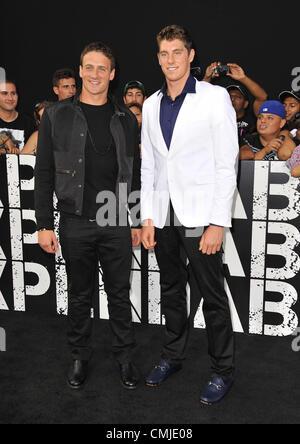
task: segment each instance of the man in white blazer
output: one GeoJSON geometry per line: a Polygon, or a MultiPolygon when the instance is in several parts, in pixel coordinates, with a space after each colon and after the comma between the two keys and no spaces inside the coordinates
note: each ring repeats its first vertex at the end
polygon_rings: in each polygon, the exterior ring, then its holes
{"type": "Polygon", "coordinates": [[[220,400],[227,394],[233,383],[234,365],[234,337],[228,300],[224,287],[224,276],[222,258],[222,248],[224,227],[230,227],[232,219],[232,205],[237,176],[238,142],[236,127],[236,115],[226,89],[196,80],[190,75],[191,64],[195,56],[192,41],[187,31],[180,26],[172,25],[162,30],[158,35],[158,59],[166,79],[164,87],[145,102],[143,110],[142,145],[142,175],[141,212],[143,224],[143,246],[149,250],[154,248],[161,274],[161,307],[166,319],[166,332],[162,355],[162,359],[145,380],[148,386],[158,386],[170,376],[182,368],[189,332],[189,322],[187,310],[186,289],[188,274],[187,261],[182,259],[181,251],[183,247],[198,284],[199,293],[204,299],[203,309],[206,322],[210,355],[212,362],[212,374],[200,398],[202,403],[210,405],[220,400]]]}

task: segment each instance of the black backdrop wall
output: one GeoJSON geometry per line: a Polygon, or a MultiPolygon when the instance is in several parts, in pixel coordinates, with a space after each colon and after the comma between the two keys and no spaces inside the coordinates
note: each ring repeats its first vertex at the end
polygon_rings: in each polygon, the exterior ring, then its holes
{"type": "Polygon", "coordinates": [[[52,74],[56,69],[68,66],[78,70],[80,52],[87,43],[97,40],[105,41],[112,47],[118,59],[119,69],[118,78],[114,85],[115,92],[120,97],[123,85],[129,80],[138,79],[144,82],[149,94],[158,89],[163,81],[157,61],[155,37],[163,26],[174,23],[182,24],[190,30],[196,45],[199,64],[203,70],[213,61],[235,62],[241,65],[249,76],[261,83],[272,97],[284,89],[291,88],[291,84],[300,89],[300,60],[298,48],[299,34],[299,26],[294,18],[299,16],[300,8],[299,0],[291,0],[283,4],[279,2],[254,0],[247,2],[232,0],[193,0],[133,1],[107,2],[102,1],[92,2],[19,2],[14,5],[8,2],[1,4],[1,53],[0,64],[19,82],[20,100],[20,109],[31,113],[32,106],[36,101],[47,98],[53,98],[51,87],[52,74]]]}

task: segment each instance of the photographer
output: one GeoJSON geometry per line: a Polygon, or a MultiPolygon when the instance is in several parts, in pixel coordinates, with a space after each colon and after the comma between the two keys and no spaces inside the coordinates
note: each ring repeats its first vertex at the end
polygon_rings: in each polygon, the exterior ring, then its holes
{"type": "Polygon", "coordinates": [[[221,62],[213,62],[207,69],[203,81],[210,83],[221,76],[229,77],[240,83],[228,86],[227,88],[237,115],[237,120],[240,146],[244,145],[244,136],[252,133],[256,131],[256,120],[260,107],[267,99],[267,94],[261,86],[247,76],[243,68],[236,64],[232,63],[223,66],[221,62]],[[254,99],[253,105],[250,108],[250,93],[254,99]]]}

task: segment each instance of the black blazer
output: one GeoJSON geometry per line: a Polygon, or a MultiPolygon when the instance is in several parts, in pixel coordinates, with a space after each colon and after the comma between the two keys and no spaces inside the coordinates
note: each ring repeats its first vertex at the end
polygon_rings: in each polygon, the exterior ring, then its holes
{"type": "MultiPolygon", "coordinates": [[[[39,130],[36,167],[35,168],[35,207],[38,230],[44,228],[53,230],[54,226],[53,205],[53,195],[54,191],[58,200],[58,209],[77,216],[82,216],[85,176],[85,151],[88,128],[85,117],[78,102],[80,90],[75,97],[59,102],[45,109],[39,130]]],[[[141,164],[138,137],[138,126],[136,118],[127,108],[116,103],[115,99],[111,98],[115,111],[110,124],[110,129],[115,142],[119,169],[116,188],[117,202],[127,206],[128,195],[133,191],[141,191],[141,164]],[[119,196],[119,184],[127,184],[127,196],[119,196]]]]}

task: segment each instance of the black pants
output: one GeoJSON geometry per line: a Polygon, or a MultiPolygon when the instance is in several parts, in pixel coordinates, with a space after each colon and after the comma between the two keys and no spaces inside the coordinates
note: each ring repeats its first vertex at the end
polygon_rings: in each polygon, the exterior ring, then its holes
{"type": "Polygon", "coordinates": [[[176,363],[185,359],[185,354],[189,333],[190,321],[187,314],[186,288],[188,280],[188,269],[186,260],[182,257],[181,248],[183,247],[198,286],[199,296],[204,298],[204,304],[203,308],[207,331],[209,347],[209,352],[212,362],[212,374],[228,378],[232,376],[234,371],[234,338],[228,298],[224,289],[224,272],[221,252],[210,256],[202,254],[199,250],[201,235],[196,237],[186,237],[187,229],[183,227],[176,227],[173,222],[172,226],[161,229],[156,229],[156,238],[157,244],[155,251],[161,275],[161,297],[162,311],[166,319],[166,333],[162,355],[163,359],[176,363]]]}
{"type": "Polygon", "coordinates": [[[91,309],[99,260],[103,271],[103,278],[105,290],[108,296],[108,306],[110,318],[110,323],[113,335],[113,351],[120,364],[131,360],[131,352],[135,344],[132,320],[131,306],[129,293],[130,289],[130,279],[132,259],[132,245],[130,227],[110,227],[100,228],[97,224],[86,219],[62,215],[60,227],[60,238],[63,256],[65,260],[68,280],[69,302],[69,330],[68,337],[73,359],[89,360],[92,353],[92,346],[91,341],[92,329],[91,309]]]}

